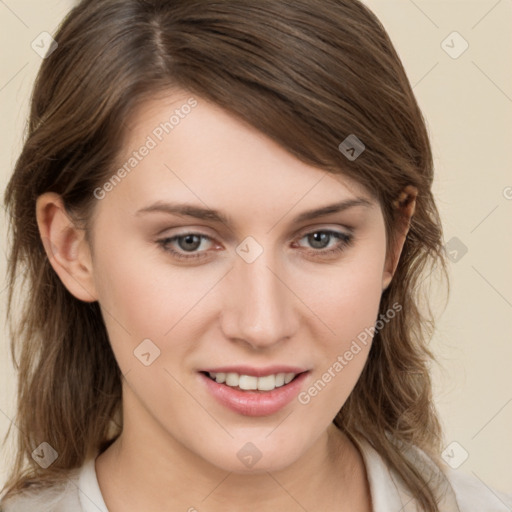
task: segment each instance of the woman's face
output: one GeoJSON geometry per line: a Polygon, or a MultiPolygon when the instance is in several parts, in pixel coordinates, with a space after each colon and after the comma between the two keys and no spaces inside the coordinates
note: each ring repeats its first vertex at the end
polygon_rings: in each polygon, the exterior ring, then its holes
{"type": "Polygon", "coordinates": [[[100,305],[116,359],[123,373],[124,435],[148,444],[140,449],[165,451],[169,446],[228,471],[275,470],[289,466],[303,456],[326,435],[326,430],[354,387],[366,361],[383,288],[389,283],[384,222],[379,204],[357,183],[302,163],[260,133],[201,98],[182,93],[145,104],[131,121],[126,144],[110,183],[96,190],[92,261],[94,293],[100,305]],[[339,203],[346,205],[316,216],[311,213],[339,203]]]}

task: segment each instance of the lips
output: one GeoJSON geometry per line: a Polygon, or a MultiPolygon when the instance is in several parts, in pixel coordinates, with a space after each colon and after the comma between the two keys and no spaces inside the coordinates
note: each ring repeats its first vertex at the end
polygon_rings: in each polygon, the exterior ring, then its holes
{"type": "Polygon", "coordinates": [[[303,368],[282,365],[263,368],[257,368],[245,366],[216,367],[199,372],[200,378],[207,390],[220,404],[237,413],[248,416],[264,416],[274,414],[288,405],[299,392],[309,371],[303,368]]]}

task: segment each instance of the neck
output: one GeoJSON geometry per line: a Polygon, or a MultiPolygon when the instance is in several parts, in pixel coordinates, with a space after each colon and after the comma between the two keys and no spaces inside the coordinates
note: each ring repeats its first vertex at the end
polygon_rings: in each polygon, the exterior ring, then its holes
{"type": "Polygon", "coordinates": [[[99,484],[107,506],[110,512],[144,510],[158,510],[164,512],[179,510],[192,512],[202,510],[213,512],[247,511],[253,510],[256,503],[260,512],[273,511],[277,509],[290,510],[327,511],[334,510],[371,510],[361,507],[361,499],[368,503],[369,493],[362,457],[352,442],[332,423],[310,449],[291,465],[279,471],[266,471],[241,474],[222,470],[192,452],[151,422],[141,427],[141,417],[137,416],[137,429],[132,427],[136,422],[125,421],[122,434],[95,462],[99,484]]]}

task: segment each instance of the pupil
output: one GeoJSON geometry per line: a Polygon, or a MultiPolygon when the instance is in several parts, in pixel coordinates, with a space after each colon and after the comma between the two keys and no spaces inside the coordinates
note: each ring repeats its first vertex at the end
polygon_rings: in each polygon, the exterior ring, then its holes
{"type": "Polygon", "coordinates": [[[311,237],[310,242],[311,242],[313,247],[317,248],[321,248],[325,247],[325,243],[321,243],[323,238],[323,242],[327,241],[325,239],[329,237],[328,233],[318,232],[309,236],[311,237]]]}
{"type": "Polygon", "coordinates": [[[192,250],[197,249],[198,246],[199,248],[200,242],[200,237],[196,235],[185,235],[187,236],[181,238],[179,244],[182,249],[187,250],[192,250]],[[191,243],[192,247],[188,246],[187,248],[186,244],[188,244],[191,243]],[[181,241],[183,241],[186,243],[181,243],[181,241]],[[194,244],[194,239],[196,239],[194,244]]]}

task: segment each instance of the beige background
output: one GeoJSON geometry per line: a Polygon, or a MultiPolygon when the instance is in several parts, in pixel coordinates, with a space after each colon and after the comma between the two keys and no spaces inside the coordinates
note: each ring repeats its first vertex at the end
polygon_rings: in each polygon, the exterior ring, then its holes
{"type": "MultiPolygon", "coordinates": [[[[454,261],[450,265],[452,289],[448,305],[440,318],[432,346],[443,367],[434,369],[436,400],[446,432],[447,459],[461,471],[474,474],[488,486],[512,493],[512,241],[512,157],[509,149],[512,141],[512,30],[512,0],[442,0],[366,0],[388,31],[401,57],[428,124],[433,144],[437,174],[435,189],[444,224],[445,238],[454,261]],[[470,45],[465,52],[457,56],[466,44],[470,45]]],[[[4,188],[21,145],[31,86],[41,59],[31,48],[31,43],[42,31],[53,32],[73,2],[64,0],[0,0],[0,105],[2,122],[0,126],[0,179],[4,188]]],[[[14,411],[15,380],[8,351],[8,337],[2,320],[0,347],[0,435],[4,436],[14,411]]],[[[9,448],[0,455],[0,485],[5,479],[9,448]]],[[[2,276],[5,272],[5,219],[1,219],[2,276]]],[[[0,300],[4,311],[6,293],[1,283],[0,300]]]]}

